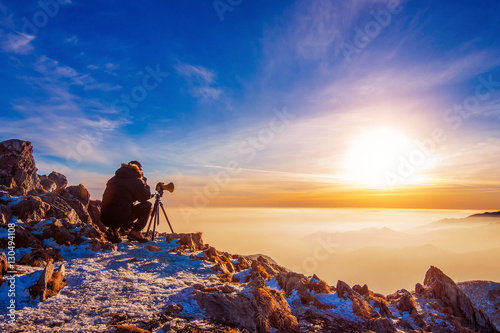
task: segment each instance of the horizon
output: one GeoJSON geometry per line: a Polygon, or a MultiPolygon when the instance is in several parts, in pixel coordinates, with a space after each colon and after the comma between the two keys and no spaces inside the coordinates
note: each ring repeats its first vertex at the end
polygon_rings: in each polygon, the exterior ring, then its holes
{"type": "Polygon", "coordinates": [[[94,199],[100,199],[106,182],[123,161],[140,160],[152,188],[157,181],[174,182],[177,190],[167,198],[169,205],[189,213],[205,207],[264,207],[500,210],[500,49],[500,26],[495,24],[500,2],[487,0],[478,4],[465,1],[411,1],[367,0],[352,2],[313,1],[231,2],[178,3],[57,0],[16,2],[0,0],[0,55],[3,66],[0,97],[0,141],[14,138],[31,141],[40,175],[56,171],[66,174],[70,184],[85,184],[94,199]]]}

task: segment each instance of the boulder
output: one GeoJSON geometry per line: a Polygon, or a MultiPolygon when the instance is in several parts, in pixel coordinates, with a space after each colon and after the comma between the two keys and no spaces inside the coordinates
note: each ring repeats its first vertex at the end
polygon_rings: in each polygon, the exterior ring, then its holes
{"type": "Polygon", "coordinates": [[[13,206],[12,207],[12,214],[17,217],[24,222],[28,224],[35,224],[44,218],[51,207],[50,205],[43,201],[37,196],[25,196],[23,200],[13,206]]]}
{"type": "Polygon", "coordinates": [[[63,193],[64,196],[68,196],[76,199],[80,201],[87,210],[90,200],[90,195],[87,189],[81,184],[78,184],[80,185],[66,187],[65,191],[63,193]]]}
{"type": "Polygon", "coordinates": [[[89,214],[87,209],[82,201],[74,197],[67,195],[69,196],[64,196],[62,197],[65,202],[75,211],[78,216],[79,220],[85,224],[89,223],[91,222],[91,218],[89,214]]]}
{"type": "Polygon", "coordinates": [[[194,298],[198,304],[204,311],[205,316],[213,319],[218,322],[226,324],[231,324],[246,329],[251,332],[257,332],[256,317],[257,314],[251,300],[247,297],[241,294],[225,293],[220,291],[214,292],[204,292],[195,290],[194,294],[194,298]]]}
{"type": "Polygon", "coordinates": [[[13,139],[1,142],[0,143],[0,184],[9,188],[9,192],[13,195],[18,195],[37,194],[44,191],[40,183],[39,178],[37,174],[37,170],[33,156],[33,148],[30,142],[13,139]]]}
{"type": "Polygon", "coordinates": [[[61,197],[54,193],[47,193],[47,194],[40,196],[41,200],[49,204],[50,208],[46,215],[46,219],[52,217],[56,219],[67,219],[71,223],[77,225],[83,225],[76,211],[61,197]]]}
{"type": "Polygon", "coordinates": [[[48,179],[53,182],[56,186],[56,192],[61,192],[59,191],[64,190],[68,183],[67,179],[63,174],[53,171],[48,175],[48,179]]]}
{"type": "Polygon", "coordinates": [[[424,285],[430,287],[430,294],[437,300],[445,306],[450,308],[454,316],[461,318],[467,327],[475,331],[488,332],[498,332],[487,316],[481,311],[475,308],[470,300],[466,295],[455,283],[452,279],[445,275],[442,271],[432,265],[426,273],[424,281],[424,285]]]}

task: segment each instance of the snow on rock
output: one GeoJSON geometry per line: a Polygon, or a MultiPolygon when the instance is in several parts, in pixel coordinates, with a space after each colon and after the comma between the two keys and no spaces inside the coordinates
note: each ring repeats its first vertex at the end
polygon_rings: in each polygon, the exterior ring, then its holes
{"type": "Polygon", "coordinates": [[[457,284],[460,289],[468,296],[476,308],[487,314],[494,325],[500,330],[500,283],[497,283],[489,281],[470,281],[466,282],[462,282],[457,284]]]}

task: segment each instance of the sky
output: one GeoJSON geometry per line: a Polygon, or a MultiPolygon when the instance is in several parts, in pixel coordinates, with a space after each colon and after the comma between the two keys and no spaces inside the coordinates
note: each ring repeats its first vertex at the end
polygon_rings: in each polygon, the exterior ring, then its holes
{"type": "Polygon", "coordinates": [[[452,209],[498,210],[500,206],[500,51],[499,1],[348,1],[253,1],[243,0],[181,1],[0,0],[0,141],[14,138],[31,141],[39,173],[63,172],[71,184],[83,183],[98,200],[107,181],[123,161],[140,160],[149,183],[174,181],[177,190],[167,196],[170,203],[190,214],[204,207],[318,207],[452,209]]]}

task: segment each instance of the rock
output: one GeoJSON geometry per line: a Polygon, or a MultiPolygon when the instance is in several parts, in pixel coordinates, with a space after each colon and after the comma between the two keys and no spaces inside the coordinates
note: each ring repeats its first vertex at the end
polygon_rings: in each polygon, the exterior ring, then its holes
{"type": "Polygon", "coordinates": [[[2,204],[0,204],[0,223],[8,223],[11,219],[13,216],[12,208],[10,206],[2,204]]]}
{"type": "Polygon", "coordinates": [[[57,186],[54,181],[50,180],[46,175],[39,175],[39,180],[41,185],[46,192],[54,192],[57,190],[57,186]]]}
{"type": "Polygon", "coordinates": [[[202,232],[196,233],[175,233],[166,235],[166,241],[169,242],[175,239],[179,239],[179,247],[185,249],[189,250],[194,251],[204,250],[206,247],[202,239],[202,232]]]}
{"type": "Polygon", "coordinates": [[[310,278],[306,286],[309,291],[312,291],[317,294],[326,294],[331,293],[330,287],[328,285],[325,281],[321,279],[315,274],[314,274],[311,279],[310,278]]]}
{"type": "Polygon", "coordinates": [[[457,283],[458,287],[465,292],[475,307],[485,313],[496,327],[496,328],[500,330],[500,283],[489,281],[476,280],[474,281],[470,281],[457,283]]]}
{"type": "Polygon", "coordinates": [[[30,142],[14,139],[0,142],[0,184],[9,188],[9,192],[13,195],[18,195],[37,194],[44,191],[39,181],[37,170],[33,156],[33,148],[30,142]]]}
{"type": "Polygon", "coordinates": [[[102,252],[109,251],[115,251],[119,248],[114,244],[106,241],[106,242],[101,241],[97,239],[91,239],[88,241],[89,247],[90,249],[95,252],[102,251],[102,252]]]}
{"type": "Polygon", "coordinates": [[[285,293],[286,297],[290,296],[296,289],[298,292],[299,298],[302,304],[307,305],[312,305],[319,309],[327,309],[332,307],[330,305],[326,305],[321,303],[316,296],[312,295],[309,291],[310,283],[309,279],[302,274],[297,273],[293,272],[282,272],[276,276],[278,283],[280,287],[285,293]]]}
{"type": "Polygon", "coordinates": [[[292,272],[278,273],[277,280],[280,287],[285,293],[287,297],[291,295],[294,290],[298,290],[298,291],[302,290],[307,291],[306,285],[308,281],[307,277],[303,274],[292,272]]]}
{"type": "Polygon", "coordinates": [[[49,281],[52,277],[54,270],[54,266],[52,262],[48,262],[44,270],[42,272],[38,280],[37,285],[45,289],[47,288],[47,285],[49,281]]]}
{"type": "Polygon", "coordinates": [[[78,233],[79,236],[84,236],[82,237],[97,239],[102,242],[107,242],[107,240],[105,237],[104,233],[99,230],[96,225],[91,224],[87,224],[83,227],[82,227],[78,233]]]}
{"type": "Polygon", "coordinates": [[[38,235],[41,240],[48,239],[52,238],[57,244],[64,245],[68,246],[72,244],[78,244],[82,242],[82,240],[77,241],[77,237],[68,230],[67,226],[72,226],[65,219],[57,220],[53,218],[49,220],[42,221],[33,227],[37,231],[38,235]]]}
{"type": "MultiPolygon", "coordinates": [[[[20,225],[15,225],[15,240],[16,248],[43,248],[42,242],[29,231],[24,227],[20,225]]],[[[4,249],[8,248],[8,238],[0,238],[0,248],[4,249]]],[[[4,229],[7,229],[7,225],[5,225],[4,229]]],[[[4,232],[7,233],[7,231],[4,232]]]]}
{"type": "Polygon", "coordinates": [[[94,224],[98,227],[100,231],[105,232],[108,228],[102,223],[100,219],[101,205],[101,201],[99,200],[89,200],[89,205],[87,210],[93,224],[94,224]]]}
{"type": "Polygon", "coordinates": [[[170,304],[165,307],[165,313],[168,315],[177,315],[183,311],[184,309],[182,305],[178,304],[170,304]]]}
{"type": "Polygon", "coordinates": [[[74,209],[61,197],[54,193],[47,193],[47,194],[40,196],[41,200],[49,204],[50,208],[46,214],[46,218],[52,217],[56,219],[67,219],[71,223],[77,225],[83,225],[78,215],[74,209]]]}
{"type": "Polygon", "coordinates": [[[56,188],[55,192],[59,192],[58,193],[62,190],[64,190],[68,183],[67,179],[63,174],[53,171],[48,175],[48,179],[53,182],[56,186],[56,188]]]}
{"type": "Polygon", "coordinates": [[[410,314],[416,314],[417,310],[416,309],[416,303],[411,294],[407,290],[403,289],[402,289],[397,291],[397,292],[393,294],[388,296],[388,299],[392,301],[391,302],[396,304],[396,308],[400,311],[401,314],[405,312],[409,313],[410,314]]]}
{"type": "Polygon", "coordinates": [[[146,246],[146,250],[147,249],[152,252],[159,252],[163,250],[160,247],[152,245],[148,245],[150,246],[146,246]]]}
{"type": "Polygon", "coordinates": [[[353,291],[348,284],[340,280],[338,280],[337,285],[336,287],[338,296],[343,299],[347,299],[353,292],[353,291]]]}
{"type": "Polygon", "coordinates": [[[252,292],[253,298],[253,304],[256,309],[258,326],[260,332],[269,332],[277,330],[279,332],[299,332],[299,327],[297,319],[292,313],[290,308],[282,293],[270,288],[261,287],[259,288],[254,288],[252,292]]]}
{"type": "Polygon", "coordinates": [[[58,250],[50,248],[46,249],[35,249],[30,252],[26,254],[19,260],[19,264],[31,266],[36,267],[45,267],[49,262],[60,261],[64,261],[64,258],[60,254],[58,250]]]}
{"type": "Polygon", "coordinates": [[[41,274],[37,282],[34,286],[28,288],[30,296],[34,299],[39,297],[40,301],[44,301],[48,298],[56,295],[66,284],[64,281],[65,277],[65,268],[63,264],[61,266],[58,271],[54,271],[54,266],[52,262],[49,262],[44,269],[41,274]]]}
{"type": "Polygon", "coordinates": [[[370,320],[368,323],[368,329],[377,333],[386,333],[397,332],[397,331],[393,324],[391,320],[387,318],[376,318],[378,319],[370,320]]]}
{"type": "Polygon", "coordinates": [[[51,207],[50,205],[43,201],[37,196],[25,196],[24,199],[12,207],[12,211],[13,215],[18,217],[19,219],[28,224],[32,224],[38,222],[44,218],[51,207]]]}
{"type": "Polygon", "coordinates": [[[369,294],[369,290],[367,285],[366,284],[361,287],[361,286],[357,284],[353,286],[352,289],[361,295],[367,295],[369,294]]]}
{"type": "Polygon", "coordinates": [[[79,220],[85,224],[89,223],[91,222],[91,218],[85,205],[82,201],[76,198],[71,196],[68,194],[64,195],[66,196],[62,196],[62,199],[75,211],[78,216],[79,220]]]}
{"type": "Polygon", "coordinates": [[[1,277],[6,274],[9,269],[9,264],[7,260],[7,258],[4,252],[0,252],[0,277],[1,277]]]}
{"type": "Polygon", "coordinates": [[[413,298],[410,294],[405,294],[400,300],[397,305],[398,309],[403,312],[407,312],[411,314],[416,310],[416,304],[413,298]]]}
{"type": "Polygon", "coordinates": [[[256,312],[251,300],[247,297],[241,294],[237,294],[218,292],[213,292],[209,293],[198,291],[194,291],[194,298],[198,304],[204,311],[205,316],[209,317],[221,323],[230,324],[246,329],[251,332],[257,332],[256,316],[256,312]]]}
{"type": "Polygon", "coordinates": [[[88,206],[90,201],[90,195],[87,189],[81,184],[77,185],[79,186],[72,186],[66,187],[64,194],[79,200],[84,206],[86,210],[88,206]]]}
{"type": "Polygon", "coordinates": [[[420,294],[424,293],[425,292],[425,288],[421,285],[423,284],[417,283],[415,286],[415,293],[420,294]]]}
{"type": "Polygon", "coordinates": [[[451,308],[453,315],[462,319],[466,326],[475,331],[490,332],[498,332],[487,316],[481,311],[475,308],[470,300],[466,295],[455,283],[452,279],[445,275],[442,271],[432,265],[425,275],[424,284],[425,285],[430,287],[430,294],[436,299],[446,306],[451,308]]]}

